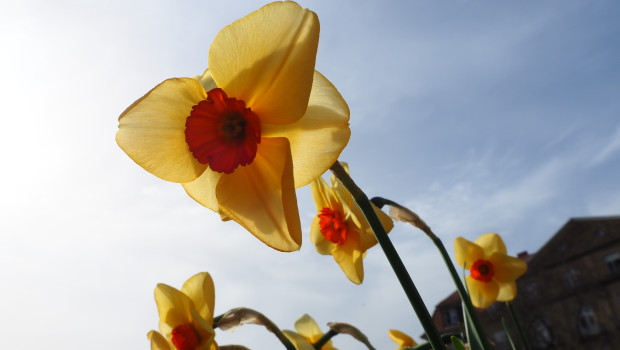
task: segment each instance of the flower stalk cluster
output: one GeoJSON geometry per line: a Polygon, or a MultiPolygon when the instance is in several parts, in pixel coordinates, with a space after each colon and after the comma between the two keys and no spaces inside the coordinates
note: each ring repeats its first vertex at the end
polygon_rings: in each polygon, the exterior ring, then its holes
{"type": "MultiPolygon", "coordinates": [[[[439,333],[407,270],[387,235],[394,227],[393,220],[408,222],[425,232],[436,245],[445,261],[465,305],[467,320],[475,326],[469,343],[485,350],[490,348],[474,309],[488,307],[495,301],[510,301],[516,296],[515,280],[526,271],[526,263],[507,255],[502,239],[496,234],[483,235],[473,243],[459,237],[455,241],[457,263],[471,273],[466,277],[467,293],[441,241],[416,213],[392,201],[378,196],[371,202],[350,176],[347,165],[337,161],[350,136],[348,105],[330,81],[315,69],[320,24],[316,14],[291,1],[271,3],[223,28],[215,37],[209,49],[207,69],[200,76],[166,79],[137,100],[120,115],[116,140],[121,149],[139,166],[161,179],[179,184],[195,201],[218,214],[222,220],[236,222],[269,247],[282,252],[298,251],[302,243],[302,231],[295,189],[310,184],[317,211],[310,230],[310,239],[319,254],[332,256],[347,278],[357,285],[364,281],[363,260],[368,250],[379,243],[426,333],[429,343],[424,346],[445,350],[446,336],[439,333]],[[321,177],[329,168],[333,174],[329,184],[321,177]],[[390,206],[389,215],[380,209],[385,205],[390,206]]],[[[372,350],[369,339],[358,329],[346,323],[329,323],[329,329],[325,334],[308,314],[304,315],[295,323],[295,331],[282,330],[260,312],[245,308],[234,308],[214,319],[214,282],[206,271],[190,277],[180,289],[159,283],[155,289],[155,299],[159,315],[159,331],[148,332],[152,350],[196,350],[245,349],[239,345],[219,346],[215,340],[215,329],[230,330],[244,324],[261,325],[276,336],[287,350],[335,349],[330,339],[338,334],[348,334],[372,350]]],[[[403,349],[415,347],[417,343],[403,332],[390,330],[388,335],[403,349]]]]}

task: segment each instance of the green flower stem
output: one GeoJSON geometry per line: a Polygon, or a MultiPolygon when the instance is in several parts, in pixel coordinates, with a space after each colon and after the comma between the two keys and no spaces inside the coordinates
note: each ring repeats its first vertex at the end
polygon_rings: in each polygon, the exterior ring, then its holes
{"type": "Polygon", "coordinates": [[[516,327],[521,341],[525,349],[529,350],[532,348],[531,347],[527,338],[524,333],[522,328],[518,320],[512,304],[511,302],[506,302],[507,307],[511,316],[512,320],[516,327]]]}
{"type": "Polygon", "coordinates": [[[317,342],[313,344],[314,349],[318,350],[322,348],[329,340],[337,334],[336,332],[330,329],[330,330],[321,337],[317,342]]]}
{"type": "Polygon", "coordinates": [[[404,265],[393,245],[389,239],[368,198],[361,189],[357,186],[349,175],[337,160],[330,169],[337,178],[342,182],[345,187],[351,194],[365,216],[389,262],[425,331],[430,343],[435,350],[446,349],[428,311],[404,265]]]}
{"type": "Polygon", "coordinates": [[[477,316],[476,311],[466,290],[441,240],[434,234],[430,236],[438,249],[452,277],[453,281],[457,288],[459,295],[465,306],[465,309],[473,326],[477,340],[484,350],[490,350],[491,348],[482,326],[477,316]]]}
{"type": "MultiPolygon", "coordinates": [[[[441,240],[419,216],[410,210],[388,199],[380,197],[375,197],[371,201],[380,208],[386,204],[398,210],[397,220],[408,222],[421,230],[433,241],[440,253],[456,286],[460,297],[465,306],[466,318],[469,314],[469,319],[474,329],[474,333],[476,337],[475,342],[485,350],[490,350],[491,348],[487,338],[477,316],[475,309],[467,292],[441,240]]],[[[467,340],[471,343],[472,339],[467,340]]],[[[467,334],[471,334],[468,330],[467,334]]]]}

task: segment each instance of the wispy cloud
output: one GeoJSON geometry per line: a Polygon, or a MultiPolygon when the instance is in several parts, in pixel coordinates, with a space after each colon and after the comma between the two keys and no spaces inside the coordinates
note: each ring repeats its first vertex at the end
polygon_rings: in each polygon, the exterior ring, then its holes
{"type": "Polygon", "coordinates": [[[617,155],[618,151],[620,151],[620,126],[619,124],[615,131],[610,135],[602,140],[602,146],[599,152],[591,160],[588,165],[598,165],[607,161],[611,158],[617,155]]]}

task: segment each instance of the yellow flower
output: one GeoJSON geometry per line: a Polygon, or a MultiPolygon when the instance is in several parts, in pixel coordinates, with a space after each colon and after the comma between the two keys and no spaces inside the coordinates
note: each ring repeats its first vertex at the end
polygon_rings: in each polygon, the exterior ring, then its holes
{"type": "Polygon", "coordinates": [[[208,273],[204,272],[193,276],[185,282],[180,291],[165,284],[158,284],[155,290],[155,298],[160,318],[159,326],[161,334],[155,331],[149,332],[148,336],[151,341],[151,350],[169,350],[173,349],[184,350],[215,350],[219,349],[214,339],[215,332],[212,326],[213,322],[214,302],[215,295],[213,281],[208,273]]]}
{"type": "Polygon", "coordinates": [[[319,23],[316,15],[293,2],[277,2],[265,6],[222,29],[215,38],[209,50],[209,67],[202,76],[191,78],[175,78],[164,81],[135,102],[121,114],[116,139],[119,146],[141,167],[164,180],[181,183],[188,194],[199,203],[220,214],[222,218],[235,220],[259,239],[275,249],[283,251],[298,250],[301,244],[301,229],[295,189],[308,184],[323,173],[335,162],[350,137],[348,106],[334,86],[314,68],[319,35],[319,23]]]}
{"type": "MultiPolygon", "coordinates": [[[[295,328],[298,334],[305,339],[308,343],[313,344],[317,343],[324,335],[317,324],[314,319],[307,314],[303,314],[295,323],[295,328]]],[[[331,339],[325,345],[321,347],[321,350],[337,350],[333,347],[331,339]]]]}
{"type": "MultiPolygon", "coordinates": [[[[354,201],[350,193],[345,189],[343,184],[332,175],[331,180],[332,188],[320,177],[311,183],[311,188],[318,214],[313,221],[311,231],[311,240],[320,254],[327,255],[331,254],[349,279],[356,284],[362,283],[364,275],[363,266],[363,258],[367,250],[378,243],[360,208],[354,201]]],[[[387,233],[392,229],[393,223],[389,216],[373,205],[374,209],[387,233]]],[[[343,164],[347,172],[348,168],[343,164]]]]}
{"type": "Polygon", "coordinates": [[[283,330],[282,332],[291,342],[294,346],[296,350],[314,350],[314,349],[313,345],[308,342],[307,339],[300,335],[295,332],[288,330],[283,330]]]}
{"type": "Polygon", "coordinates": [[[411,337],[404,333],[400,331],[392,329],[391,328],[388,332],[389,337],[396,343],[397,343],[399,347],[395,350],[403,349],[409,347],[413,347],[417,346],[417,343],[411,337]]]}
{"type": "Polygon", "coordinates": [[[170,350],[175,349],[173,344],[168,340],[160,333],[156,331],[151,331],[147,334],[148,338],[151,342],[151,350],[170,350]]]}
{"type": "Polygon", "coordinates": [[[471,300],[474,306],[480,308],[487,308],[496,301],[510,301],[515,297],[517,292],[516,279],[525,273],[527,269],[527,264],[519,258],[508,256],[504,242],[498,234],[492,233],[486,233],[481,236],[473,243],[461,237],[455,238],[455,256],[458,265],[470,270],[470,275],[466,277],[466,283],[469,290],[471,300]]]}

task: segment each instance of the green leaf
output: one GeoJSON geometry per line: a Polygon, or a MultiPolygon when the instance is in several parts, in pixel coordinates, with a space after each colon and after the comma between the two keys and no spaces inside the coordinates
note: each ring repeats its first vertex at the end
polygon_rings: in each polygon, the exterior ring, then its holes
{"type": "Polygon", "coordinates": [[[451,341],[456,350],[465,350],[465,347],[462,341],[458,338],[454,336],[452,336],[451,339],[451,341]]]}

